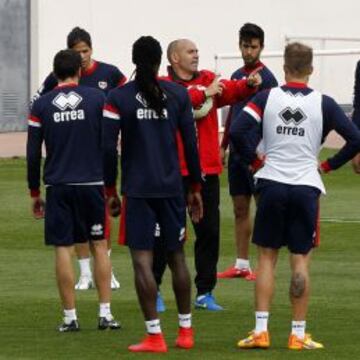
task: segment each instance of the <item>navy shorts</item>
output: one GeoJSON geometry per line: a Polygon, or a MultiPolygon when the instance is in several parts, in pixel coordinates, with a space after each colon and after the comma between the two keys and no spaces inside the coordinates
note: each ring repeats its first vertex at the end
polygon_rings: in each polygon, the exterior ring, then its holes
{"type": "Polygon", "coordinates": [[[161,228],[161,238],[165,245],[168,251],[175,251],[183,246],[185,240],[186,218],[186,204],[183,195],[170,198],[142,198],[124,197],[122,203],[122,207],[119,237],[119,243],[128,246],[132,249],[141,250],[152,250],[154,246],[154,241],[156,241],[156,234],[161,228]]]}
{"type": "Polygon", "coordinates": [[[105,211],[104,191],[103,186],[91,185],[57,185],[47,187],[46,192],[45,234],[45,242],[47,245],[64,246],[70,246],[76,243],[86,242],[90,240],[101,240],[105,237],[104,233],[105,211]]]}
{"type": "Polygon", "coordinates": [[[238,160],[234,159],[234,156],[231,152],[229,156],[228,167],[228,173],[229,191],[231,196],[246,195],[250,196],[254,194],[255,190],[254,179],[252,172],[248,168],[248,166],[239,162],[238,160]]]}
{"type": "Polygon", "coordinates": [[[318,245],[319,241],[319,202],[320,190],[314,187],[301,185],[290,185],[268,180],[260,179],[256,186],[256,192],[258,196],[253,238],[253,243],[263,247],[277,249],[283,246],[287,246],[290,252],[294,254],[307,254],[313,247],[318,245]]]}

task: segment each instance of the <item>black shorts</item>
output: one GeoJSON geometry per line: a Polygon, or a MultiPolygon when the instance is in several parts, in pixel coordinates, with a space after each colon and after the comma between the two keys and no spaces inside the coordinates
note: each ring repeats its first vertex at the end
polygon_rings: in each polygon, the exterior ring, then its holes
{"type": "Polygon", "coordinates": [[[186,234],[186,206],[183,195],[170,198],[141,198],[123,197],[119,237],[119,243],[128,246],[132,249],[141,250],[152,250],[156,239],[157,232],[161,230],[161,238],[165,245],[168,251],[175,251],[184,245],[186,234]]]}
{"type": "Polygon", "coordinates": [[[90,240],[100,240],[104,239],[105,215],[105,210],[104,191],[103,186],[93,185],[57,185],[47,187],[46,192],[45,234],[45,242],[47,245],[64,246],[70,246],[76,243],[86,242],[90,240]]]}
{"type": "Polygon", "coordinates": [[[253,195],[255,191],[254,178],[252,173],[246,165],[239,162],[238,160],[234,159],[234,156],[231,152],[229,156],[228,167],[228,173],[229,191],[231,196],[245,195],[249,196],[253,195]]]}
{"type": "Polygon", "coordinates": [[[287,246],[290,252],[294,254],[307,254],[313,247],[318,245],[319,241],[319,202],[320,190],[314,187],[302,185],[290,185],[268,180],[260,179],[256,186],[256,191],[258,198],[253,237],[253,242],[260,246],[268,248],[278,249],[282,246],[287,246]]]}

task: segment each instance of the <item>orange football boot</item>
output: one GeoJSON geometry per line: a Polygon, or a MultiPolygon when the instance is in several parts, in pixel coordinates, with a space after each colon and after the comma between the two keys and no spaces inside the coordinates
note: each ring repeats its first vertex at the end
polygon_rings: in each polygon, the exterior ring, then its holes
{"type": "Polygon", "coordinates": [[[147,334],[145,338],[139,343],[138,344],[130,345],[128,348],[129,351],[134,352],[154,352],[163,353],[168,351],[167,345],[164,338],[162,333],[158,333],[160,334],[147,334]]]}

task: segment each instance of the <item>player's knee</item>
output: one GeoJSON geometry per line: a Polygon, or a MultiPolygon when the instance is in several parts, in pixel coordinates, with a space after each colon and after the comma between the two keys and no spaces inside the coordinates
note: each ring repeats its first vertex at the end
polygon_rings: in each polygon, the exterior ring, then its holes
{"type": "Polygon", "coordinates": [[[292,275],[291,279],[290,288],[290,296],[294,298],[300,298],[304,295],[306,286],[306,279],[304,275],[300,273],[297,272],[292,275]]]}
{"type": "Polygon", "coordinates": [[[136,256],[132,258],[133,266],[134,270],[136,274],[143,274],[152,273],[152,264],[149,260],[142,257],[136,257],[136,256]]]}
{"type": "Polygon", "coordinates": [[[250,214],[249,207],[243,204],[234,204],[234,215],[237,220],[246,220],[249,218],[250,214]]]}
{"type": "Polygon", "coordinates": [[[106,240],[98,240],[96,241],[91,241],[90,244],[90,249],[93,254],[95,253],[99,253],[106,252],[107,254],[107,244],[106,240]]]}
{"type": "Polygon", "coordinates": [[[173,252],[168,252],[167,255],[168,264],[171,269],[175,269],[184,267],[186,263],[185,260],[185,256],[183,251],[181,248],[181,250],[173,252]]]}

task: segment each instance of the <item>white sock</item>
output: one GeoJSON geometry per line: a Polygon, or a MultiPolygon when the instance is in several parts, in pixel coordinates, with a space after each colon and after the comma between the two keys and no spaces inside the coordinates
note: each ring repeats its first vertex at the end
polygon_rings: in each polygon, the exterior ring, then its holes
{"type": "Polygon", "coordinates": [[[250,269],[250,264],[248,259],[237,258],[236,260],[235,267],[235,268],[240,269],[250,269]]]}
{"type": "Polygon", "coordinates": [[[70,324],[73,320],[77,320],[76,310],[75,308],[73,309],[67,309],[69,310],[64,309],[64,320],[65,324],[70,324]]]}
{"type": "Polygon", "coordinates": [[[146,329],[147,333],[152,334],[160,334],[161,332],[160,321],[159,319],[155,319],[153,320],[145,321],[146,329]]]}
{"type": "Polygon", "coordinates": [[[303,339],[305,338],[305,335],[306,321],[292,321],[292,327],[291,334],[293,334],[297,336],[298,338],[303,339]]]}
{"type": "Polygon", "coordinates": [[[267,331],[268,327],[268,324],[269,312],[261,311],[256,311],[255,314],[256,322],[255,333],[259,333],[265,331],[267,331]]]}
{"type": "Polygon", "coordinates": [[[112,318],[111,312],[110,303],[100,303],[99,306],[99,317],[106,317],[107,319],[112,318]]]}
{"type": "Polygon", "coordinates": [[[80,268],[80,276],[86,276],[90,277],[92,276],[92,272],[90,266],[90,258],[84,258],[82,259],[78,259],[79,264],[80,268]]]}
{"type": "Polygon", "coordinates": [[[192,317],[191,313],[187,314],[178,314],[179,323],[179,327],[186,328],[191,328],[192,324],[192,317]]]}

